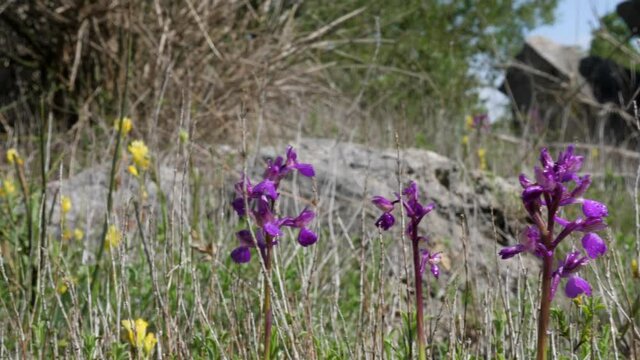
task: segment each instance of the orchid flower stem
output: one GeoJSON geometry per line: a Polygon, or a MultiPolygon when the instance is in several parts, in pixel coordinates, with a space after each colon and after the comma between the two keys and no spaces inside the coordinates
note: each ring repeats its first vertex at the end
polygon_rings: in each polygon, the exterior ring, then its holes
{"type": "Polygon", "coordinates": [[[269,283],[271,276],[271,268],[273,245],[273,241],[272,237],[268,235],[266,238],[266,245],[264,255],[264,260],[266,272],[264,279],[264,305],[263,309],[264,321],[264,353],[263,360],[270,360],[272,319],[271,300],[270,284],[269,283]]]}
{"type": "MultiPolygon", "coordinates": [[[[551,301],[551,291],[553,268],[553,255],[546,254],[543,259],[543,276],[542,283],[538,324],[537,355],[537,360],[546,360],[546,348],[547,332],[549,324],[551,301]]],[[[548,249],[551,243],[552,243],[551,236],[553,230],[551,228],[544,233],[543,238],[544,243],[548,249]]]]}
{"type": "Polygon", "coordinates": [[[417,226],[414,226],[412,237],[413,256],[415,284],[416,304],[417,337],[417,342],[419,358],[421,360],[426,360],[426,353],[424,332],[423,319],[423,304],[422,281],[422,275],[420,271],[420,264],[421,260],[419,248],[419,241],[417,238],[417,226]]]}

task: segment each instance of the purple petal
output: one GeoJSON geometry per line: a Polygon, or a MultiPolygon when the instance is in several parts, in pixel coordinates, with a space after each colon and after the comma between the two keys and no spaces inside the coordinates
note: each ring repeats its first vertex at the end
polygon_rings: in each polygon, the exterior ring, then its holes
{"type": "Polygon", "coordinates": [[[592,289],[590,285],[587,281],[576,275],[570,278],[567,282],[565,289],[565,293],[567,297],[571,298],[575,298],[580,295],[583,294],[590,297],[592,293],[592,289]]]}
{"type": "Polygon", "coordinates": [[[533,182],[527,178],[524,174],[520,174],[519,177],[519,181],[522,187],[525,188],[529,187],[533,185],[533,182]]]}
{"type": "Polygon", "coordinates": [[[561,261],[558,269],[556,272],[559,276],[566,277],[573,273],[577,272],[579,269],[587,264],[589,260],[586,256],[581,256],[581,252],[576,251],[568,253],[565,259],[561,261]]]}
{"type": "Polygon", "coordinates": [[[568,174],[569,173],[574,173],[580,170],[583,163],[584,157],[579,155],[573,155],[573,149],[575,148],[571,144],[567,149],[567,150],[563,157],[562,162],[568,174]]]}
{"type": "Polygon", "coordinates": [[[394,209],[394,205],[393,202],[381,196],[374,196],[372,199],[372,203],[379,209],[385,212],[390,212],[394,209]]]}
{"type": "Polygon", "coordinates": [[[430,212],[436,207],[435,203],[431,203],[426,206],[427,207],[422,207],[422,208],[419,215],[421,215],[418,217],[422,217],[430,212]]]}
{"type": "Polygon", "coordinates": [[[425,249],[421,249],[420,252],[420,260],[419,271],[422,275],[423,274],[426,268],[426,264],[428,263],[430,256],[430,255],[429,251],[425,249]]]}
{"type": "Polygon", "coordinates": [[[539,230],[536,226],[529,226],[519,235],[520,244],[522,244],[525,250],[531,252],[535,251],[541,238],[539,230]]]}
{"type": "Polygon", "coordinates": [[[311,222],[314,219],[315,215],[314,211],[311,210],[307,208],[305,208],[294,220],[293,218],[294,227],[301,228],[305,226],[311,222]]]}
{"type": "Polygon", "coordinates": [[[280,228],[277,223],[272,222],[268,222],[263,224],[263,228],[266,233],[274,237],[277,237],[282,235],[280,228]]]}
{"type": "Polygon", "coordinates": [[[294,168],[297,169],[300,174],[307,177],[311,177],[315,176],[315,172],[313,166],[310,164],[299,163],[299,164],[294,165],[294,168]]]}
{"type": "Polygon", "coordinates": [[[520,253],[526,250],[524,246],[520,244],[513,246],[504,248],[499,251],[499,254],[502,259],[507,259],[511,258],[520,253]]]}
{"type": "Polygon", "coordinates": [[[250,231],[245,229],[245,230],[238,231],[236,234],[236,237],[240,243],[241,248],[242,247],[254,247],[254,244],[251,233],[250,231]]]}
{"type": "Polygon", "coordinates": [[[282,166],[283,161],[282,157],[278,156],[275,160],[276,161],[270,160],[272,159],[267,160],[267,166],[265,170],[264,177],[266,179],[273,180],[271,181],[276,181],[280,179],[282,175],[280,171],[282,166]]]}
{"type": "Polygon", "coordinates": [[[539,199],[539,198],[543,192],[543,190],[542,186],[537,185],[533,185],[528,187],[527,187],[523,190],[522,194],[522,198],[523,202],[528,203],[539,199]]]}
{"type": "Polygon", "coordinates": [[[409,199],[413,200],[417,200],[418,196],[418,191],[417,184],[413,181],[411,181],[407,187],[403,190],[403,195],[404,195],[409,199]]]}
{"type": "Polygon", "coordinates": [[[586,220],[578,219],[580,220],[576,229],[576,230],[584,232],[593,232],[602,230],[606,229],[607,225],[603,220],[604,219],[597,217],[599,218],[587,218],[586,220]]]}
{"type": "Polygon", "coordinates": [[[536,166],[534,169],[534,172],[537,183],[539,185],[545,190],[549,191],[554,189],[556,185],[552,172],[542,169],[536,166]]]}
{"type": "Polygon", "coordinates": [[[564,227],[566,227],[571,224],[573,223],[570,221],[560,217],[556,216],[555,215],[554,219],[556,223],[564,227]]]}
{"type": "Polygon", "coordinates": [[[233,208],[240,217],[244,217],[246,215],[245,206],[245,201],[241,196],[240,198],[236,198],[232,203],[233,208]]]}
{"type": "Polygon", "coordinates": [[[385,211],[375,223],[375,226],[380,228],[383,230],[387,230],[393,226],[395,222],[395,218],[390,213],[386,212],[385,211]]]}
{"type": "Polygon", "coordinates": [[[246,263],[250,261],[251,257],[251,253],[249,248],[247,247],[241,246],[231,251],[231,256],[232,260],[236,263],[246,263]]]}
{"type": "Polygon", "coordinates": [[[298,161],[297,160],[297,154],[291,145],[288,145],[286,150],[287,162],[291,161],[292,162],[298,161]]]}
{"type": "Polygon", "coordinates": [[[308,229],[303,227],[302,229],[301,227],[298,237],[298,243],[304,247],[314,244],[317,240],[317,235],[312,231],[308,229]]]}
{"type": "Polygon", "coordinates": [[[278,196],[276,189],[275,183],[268,179],[262,181],[253,188],[252,197],[258,197],[264,195],[269,196],[272,200],[276,200],[278,196]]]}
{"type": "Polygon", "coordinates": [[[542,148],[540,154],[540,161],[541,163],[544,168],[552,167],[554,164],[553,158],[551,156],[547,148],[542,148]]]}
{"type": "Polygon", "coordinates": [[[431,268],[430,269],[435,278],[438,279],[440,274],[440,270],[437,264],[431,264],[431,268]]]}
{"type": "Polygon", "coordinates": [[[582,204],[582,209],[585,216],[589,218],[599,218],[608,216],[608,210],[606,205],[594,200],[585,199],[582,204]]]}
{"type": "Polygon", "coordinates": [[[590,175],[586,175],[584,176],[579,178],[577,186],[574,189],[571,194],[571,197],[580,197],[584,194],[591,184],[591,180],[590,175]]]}
{"type": "Polygon", "coordinates": [[[605,243],[602,238],[600,238],[597,234],[593,233],[588,233],[584,235],[581,242],[584,248],[590,258],[595,259],[603,255],[607,251],[607,247],[605,243]]]}

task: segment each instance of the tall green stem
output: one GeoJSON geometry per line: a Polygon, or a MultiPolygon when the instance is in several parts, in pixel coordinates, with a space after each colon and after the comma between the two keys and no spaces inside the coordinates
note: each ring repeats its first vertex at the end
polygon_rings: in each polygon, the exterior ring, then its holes
{"type": "MultiPolygon", "coordinates": [[[[547,333],[549,325],[551,301],[551,291],[553,267],[553,255],[545,254],[543,261],[543,277],[542,281],[538,325],[537,352],[536,360],[546,360],[546,349],[547,333]]],[[[552,234],[553,236],[554,219],[553,217],[558,207],[553,205],[549,208],[548,221],[546,227],[539,214],[534,217],[534,221],[538,227],[542,235],[542,239],[543,243],[547,249],[552,249],[553,245],[552,234]]]]}
{"type": "Polygon", "coordinates": [[[538,324],[537,355],[537,360],[546,360],[546,341],[550,315],[550,307],[551,303],[550,299],[551,291],[551,283],[553,259],[553,256],[546,256],[543,261],[543,274],[538,324]]]}
{"type": "Polygon", "coordinates": [[[419,242],[417,234],[417,225],[413,226],[412,241],[415,285],[416,303],[417,338],[417,344],[418,348],[419,360],[426,360],[426,352],[424,331],[423,318],[423,304],[422,281],[422,275],[420,271],[420,265],[421,259],[419,249],[419,242]]]}
{"type": "Polygon", "coordinates": [[[272,256],[273,246],[273,240],[271,236],[267,235],[266,238],[266,243],[264,256],[263,254],[266,272],[264,279],[264,304],[263,308],[264,322],[264,337],[263,341],[264,347],[264,353],[263,360],[270,360],[272,320],[271,299],[270,285],[272,256]]]}

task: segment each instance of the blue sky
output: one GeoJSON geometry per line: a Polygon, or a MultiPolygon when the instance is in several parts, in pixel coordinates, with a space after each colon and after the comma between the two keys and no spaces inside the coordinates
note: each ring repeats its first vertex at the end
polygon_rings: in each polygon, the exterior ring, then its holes
{"type": "MultiPolygon", "coordinates": [[[[527,36],[537,35],[544,36],[558,43],[565,45],[576,45],[581,47],[586,51],[589,47],[591,39],[591,32],[597,26],[599,18],[605,14],[614,10],[617,4],[623,0],[560,0],[556,13],[556,21],[553,25],[545,26],[535,29],[527,34],[527,36]]],[[[509,104],[508,98],[501,93],[495,88],[491,87],[481,88],[480,95],[484,100],[491,119],[495,119],[503,115],[509,104]]]]}
{"type": "Polygon", "coordinates": [[[578,45],[585,49],[588,48],[591,38],[591,32],[598,22],[598,18],[605,14],[614,10],[616,5],[623,0],[560,0],[560,4],[556,10],[556,23],[552,25],[541,27],[532,31],[529,35],[539,35],[547,37],[559,43],[566,45],[578,45]]]}

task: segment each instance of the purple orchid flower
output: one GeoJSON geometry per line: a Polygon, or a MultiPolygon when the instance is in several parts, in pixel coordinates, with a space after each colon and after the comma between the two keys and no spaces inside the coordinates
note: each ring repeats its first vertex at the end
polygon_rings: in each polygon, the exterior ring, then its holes
{"type": "MultiPolygon", "coordinates": [[[[319,237],[312,230],[308,229],[308,225],[313,219],[315,215],[313,211],[305,208],[297,217],[278,217],[273,211],[275,204],[279,197],[278,188],[281,181],[295,169],[303,176],[310,177],[314,176],[315,172],[312,165],[298,162],[296,153],[290,145],[286,153],[286,159],[279,155],[275,160],[268,160],[263,180],[255,185],[252,184],[249,178],[243,175],[239,182],[235,184],[236,197],[231,204],[233,208],[241,218],[248,216],[253,219],[258,227],[255,232],[261,248],[266,246],[267,236],[272,244],[276,244],[278,238],[283,236],[282,227],[285,226],[299,229],[297,240],[300,245],[307,246],[314,244],[319,237]]],[[[238,263],[245,263],[251,259],[250,248],[254,247],[251,241],[249,230],[244,230],[236,235],[240,242],[240,246],[234,249],[231,254],[231,259],[238,263]]]]}
{"type": "Polygon", "coordinates": [[[541,241],[540,233],[537,227],[533,226],[528,226],[520,235],[520,243],[514,246],[503,248],[499,253],[502,259],[507,259],[513,257],[518,254],[524,252],[529,252],[540,258],[547,256],[550,256],[550,252],[541,241]]]}
{"type": "Polygon", "coordinates": [[[283,223],[283,225],[286,226],[300,229],[297,239],[300,245],[304,247],[314,244],[317,240],[317,235],[312,231],[306,227],[313,219],[315,217],[315,213],[311,210],[306,207],[296,218],[290,219],[292,218],[286,219],[283,223]]]}
{"type": "Polygon", "coordinates": [[[565,294],[572,298],[582,295],[591,296],[592,290],[588,282],[576,274],[579,269],[588,263],[590,259],[596,259],[604,255],[607,249],[605,242],[595,232],[605,229],[607,225],[604,219],[608,216],[608,210],[605,204],[583,197],[592,182],[589,175],[579,176],[578,174],[585,158],[574,154],[574,147],[570,146],[554,160],[546,148],[541,150],[539,159],[541,166],[534,167],[534,181],[521,174],[519,180],[522,187],[522,202],[534,225],[528,227],[520,238],[520,243],[514,246],[504,248],[498,253],[504,260],[523,252],[531,252],[543,261],[542,289],[538,333],[538,355],[545,353],[547,332],[550,315],[550,305],[562,278],[568,278],[565,288],[565,294]],[[586,257],[579,251],[571,251],[554,269],[553,264],[558,245],[575,231],[585,233],[581,241],[586,257]],[[563,207],[580,204],[584,217],[579,217],[574,220],[568,220],[559,216],[563,207]],[[560,226],[559,234],[555,233],[555,224],[560,226]]]}
{"type": "Polygon", "coordinates": [[[291,146],[288,146],[286,153],[286,160],[279,156],[274,160],[268,160],[266,169],[264,174],[264,178],[272,181],[278,183],[293,170],[297,170],[302,175],[306,177],[311,177],[315,176],[315,170],[311,164],[299,163],[297,159],[297,154],[291,146]]]}
{"type": "Polygon", "coordinates": [[[433,203],[424,206],[419,200],[419,191],[415,182],[411,181],[407,187],[402,191],[402,196],[396,194],[397,199],[393,201],[381,196],[373,196],[372,203],[383,212],[379,218],[375,221],[375,226],[382,231],[389,230],[395,223],[395,219],[392,213],[396,208],[396,204],[400,202],[409,221],[405,230],[412,243],[413,261],[414,268],[416,305],[417,312],[416,316],[417,340],[420,359],[425,359],[425,340],[423,324],[423,308],[422,277],[428,265],[432,274],[435,278],[439,277],[441,272],[438,264],[441,260],[441,253],[434,253],[426,249],[420,249],[420,243],[427,243],[427,238],[419,234],[419,225],[423,218],[436,207],[433,203]]]}
{"type": "Polygon", "coordinates": [[[271,349],[272,327],[271,294],[268,280],[271,276],[274,247],[283,233],[281,228],[285,226],[299,229],[297,240],[300,245],[304,247],[314,244],[319,237],[307,227],[315,216],[314,212],[306,208],[295,218],[277,216],[274,212],[279,195],[278,190],[281,181],[290,173],[295,170],[305,177],[312,177],[316,174],[312,165],[298,162],[296,153],[290,145],[286,153],[286,160],[279,155],[275,160],[269,160],[261,182],[253,186],[248,178],[243,174],[241,179],[235,186],[236,197],[231,204],[240,217],[248,217],[256,221],[255,240],[249,228],[235,233],[239,244],[230,254],[232,261],[239,263],[248,263],[251,259],[251,248],[257,247],[263,263],[266,274],[263,278],[264,299],[263,314],[264,323],[263,348],[268,360],[271,349]]]}
{"type": "Polygon", "coordinates": [[[422,249],[421,252],[420,273],[424,273],[426,269],[427,263],[430,267],[430,270],[435,278],[439,278],[440,270],[437,264],[441,261],[441,256],[442,258],[441,252],[433,253],[425,249],[422,249]]]}
{"type": "MultiPolygon", "coordinates": [[[[558,267],[552,276],[552,282],[550,300],[554,297],[561,278],[567,278],[574,279],[571,282],[572,286],[575,285],[576,278],[580,279],[580,282],[586,283],[586,285],[589,289],[588,294],[591,295],[591,288],[587,281],[581,278],[580,278],[575,274],[579,269],[587,264],[589,260],[584,256],[580,256],[580,252],[575,251],[568,254],[565,259],[559,263],[558,267]]],[[[574,291],[569,291],[565,288],[565,293],[576,296],[568,296],[573,298],[579,295],[574,291]]],[[[584,289],[584,286],[580,287],[584,289]]]]}

